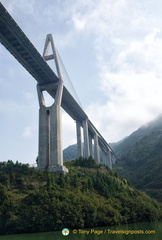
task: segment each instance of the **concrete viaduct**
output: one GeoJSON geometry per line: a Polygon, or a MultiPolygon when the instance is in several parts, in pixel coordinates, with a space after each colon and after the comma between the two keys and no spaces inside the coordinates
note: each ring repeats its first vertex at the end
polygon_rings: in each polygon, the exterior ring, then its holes
{"type": "Polygon", "coordinates": [[[97,163],[100,163],[100,155],[102,151],[103,163],[112,169],[112,164],[117,156],[106,141],[88,118],[86,114],[65,86],[58,57],[58,54],[51,34],[47,35],[43,55],[42,57],[40,54],[17,24],[1,3],[0,4],[0,41],[4,46],[22,65],[33,77],[37,82],[37,90],[40,109],[39,110],[39,135],[38,158],[38,169],[42,170],[47,168],[51,171],[65,173],[69,171],[63,164],[62,144],[61,123],[61,106],[76,122],[76,129],[77,143],[78,157],[88,157],[91,155],[97,163]],[[47,91],[55,100],[51,107],[46,107],[43,95],[43,91],[47,91]],[[47,63],[47,61],[54,59],[57,73],[52,70],[47,63]],[[48,56],[48,49],[51,48],[52,54],[48,56]]]}

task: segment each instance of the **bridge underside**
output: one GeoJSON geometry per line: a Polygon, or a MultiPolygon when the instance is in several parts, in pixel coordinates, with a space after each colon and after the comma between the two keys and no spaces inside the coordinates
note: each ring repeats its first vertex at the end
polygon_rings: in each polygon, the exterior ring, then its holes
{"type": "MultiPolygon", "coordinates": [[[[61,99],[60,106],[56,102],[57,96],[58,88],[60,88],[60,83],[64,81],[61,78],[61,72],[57,71],[57,76],[49,66],[45,60],[49,60],[47,56],[43,58],[20,28],[1,3],[0,4],[0,41],[6,48],[20,63],[33,77],[37,81],[39,88],[40,92],[47,91],[55,100],[55,105],[63,108],[76,122],[77,128],[77,137],[78,153],[78,157],[82,156],[87,157],[92,155],[99,164],[100,160],[100,152],[102,151],[105,158],[105,164],[112,168],[112,156],[117,157],[109,145],[88,118],[86,114],[70,93],[66,87],[62,84],[62,90],[60,98],[61,99]],[[81,127],[83,130],[83,138],[84,146],[82,150],[82,140],[81,127]],[[92,145],[94,145],[94,151],[92,146],[92,145]]],[[[53,109],[48,109],[44,107],[44,116],[42,112],[41,119],[45,118],[45,115],[48,120],[43,120],[46,122],[45,127],[48,134],[46,133],[48,140],[45,141],[45,145],[42,142],[40,146],[49,145],[49,138],[53,139],[55,140],[50,140],[52,142],[58,142],[51,146],[52,149],[49,152],[49,148],[47,154],[49,157],[41,161],[46,161],[43,167],[48,166],[52,169],[52,166],[56,164],[56,165],[63,166],[62,154],[61,155],[60,150],[62,153],[61,145],[62,140],[61,137],[61,127],[58,123],[55,126],[55,133],[49,134],[50,129],[51,131],[51,125],[47,122],[49,121],[55,124],[60,121],[60,112],[58,115],[59,110],[55,110],[53,115],[53,109]],[[55,151],[59,157],[55,156],[55,160],[51,160],[51,151],[55,151]],[[58,134],[57,130],[59,127],[60,129],[58,134]],[[54,118],[58,118],[58,120],[53,120],[54,118]],[[60,137],[54,137],[58,135],[59,133],[60,137]],[[53,116],[56,115],[57,117],[53,116]]],[[[44,122],[39,125],[39,134],[44,137],[41,132],[44,126],[44,122]]],[[[43,152],[47,147],[39,147],[39,153],[43,152]]],[[[56,64],[56,56],[52,56],[53,57],[56,64]]],[[[40,104],[40,110],[41,112],[43,107],[40,104]]],[[[39,137],[39,142],[41,142],[41,138],[39,137]]],[[[52,53],[55,55],[55,51],[52,53]]]]}

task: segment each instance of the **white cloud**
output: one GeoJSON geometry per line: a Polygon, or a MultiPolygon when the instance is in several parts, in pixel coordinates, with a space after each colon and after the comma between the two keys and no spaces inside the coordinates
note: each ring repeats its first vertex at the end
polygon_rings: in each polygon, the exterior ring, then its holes
{"type": "Polygon", "coordinates": [[[23,137],[28,138],[32,136],[33,135],[32,131],[33,133],[32,128],[31,126],[27,126],[27,128],[26,126],[23,133],[23,137]]]}
{"type": "Polygon", "coordinates": [[[162,85],[160,78],[155,77],[153,73],[136,74],[129,72],[117,74],[112,74],[108,73],[103,77],[104,79],[102,82],[102,88],[107,100],[106,100],[105,104],[100,105],[98,104],[93,104],[88,107],[87,111],[90,118],[94,120],[95,123],[108,141],[116,141],[129,134],[133,131],[137,129],[140,125],[146,122],[157,115],[162,111],[161,103],[162,99],[161,94],[160,85],[162,85]]]}
{"type": "Polygon", "coordinates": [[[155,73],[156,74],[161,74],[162,70],[161,70],[162,65],[161,60],[162,62],[162,38],[158,36],[158,33],[160,33],[160,29],[153,29],[149,34],[144,37],[144,39],[136,40],[137,39],[130,41],[127,45],[127,47],[123,47],[116,53],[115,58],[113,58],[110,62],[114,67],[117,72],[121,71],[130,70],[130,69],[136,73],[141,73],[141,74],[146,71],[151,71],[155,73]]]}
{"type": "Polygon", "coordinates": [[[84,28],[86,24],[85,20],[83,18],[82,20],[77,18],[76,16],[73,16],[73,21],[76,28],[76,29],[80,31],[80,30],[84,29],[84,28]]]}

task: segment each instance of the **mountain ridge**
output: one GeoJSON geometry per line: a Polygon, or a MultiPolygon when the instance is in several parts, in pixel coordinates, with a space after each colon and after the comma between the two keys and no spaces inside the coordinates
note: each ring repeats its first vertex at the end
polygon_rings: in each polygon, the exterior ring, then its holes
{"type": "Polygon", "coordinates": [[[120,159],[116,162],[114,167],[118,173],[126,178],[132,185],[138,189],[146,192],[150,196],[155,198],[160,201],[162,201],[162,115],[160,115],[152,121],[142,126],[136,131],[129,136],[126,141],[116,146],[116,151],[119,156],[120,153],[120,159]]]}
{"type": "MultiPolygon", "coordinates": [[[[162,114],[161,114],[156,117],[156,118],[151,121],[148,122],[144,124],[128,136],[127,136],[119,141],[115,143],[113,143],[113,149],[116,153],[116,154],[120,156],[126,153],[128,150],[130,148],[138,141],[144,137],[146,135],[157,129],[161,128],[162,130],[162,114]]],[[[112,146],[112,143],[109,144],[112,146]]]]}

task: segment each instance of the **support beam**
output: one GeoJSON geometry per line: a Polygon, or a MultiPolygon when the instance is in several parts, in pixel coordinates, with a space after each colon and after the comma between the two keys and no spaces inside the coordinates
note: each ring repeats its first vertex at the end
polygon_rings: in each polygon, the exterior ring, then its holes
{"type": "Polygon", "coordinates": [[[81,125],[80,121],[76,121],[76,127],[77,141],[77,156],[78,158],[83,157],[82,141],[81,130],[81,125]]]}
{"type": "Polygon", "coordinates": [[[88,119],[84,119],[86,120],[83,120],[83,128],[84,142],[84,150],[83,155],[86,159],[87,158],[90,156],[89,141],[88,125],[88,119]]]}

